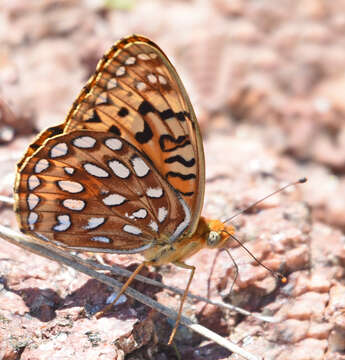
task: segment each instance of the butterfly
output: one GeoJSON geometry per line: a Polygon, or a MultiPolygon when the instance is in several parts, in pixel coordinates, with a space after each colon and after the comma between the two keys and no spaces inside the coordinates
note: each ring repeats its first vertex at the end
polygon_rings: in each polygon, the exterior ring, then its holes
{"type": "Polygon", "coordinates": [[[50,244],[76,250],[127,254],[142,253],[145,259],[123,286],[118,296],[122,294],[144,265],[158,266],[170,263],[191,271],[184,294],[181,300],[177,320],[169,340],[170,345],[178,325],[185,299],[196,268],[185,263],[186,259],[203,248],[220,248],[234,231],[233,227],[216,220],[207,219],[201,216],[205,187],[205,165],[202,139],[197,120],[187,93],[174,67],[160,48],[145,36],[133,35],[116,42],[99,62],[95,73],[85,85],[62,124],[44,130],[28,148],[23,158],[18,162],[14,189],[15,199],[15,210],[21,231],[50,244]]]}

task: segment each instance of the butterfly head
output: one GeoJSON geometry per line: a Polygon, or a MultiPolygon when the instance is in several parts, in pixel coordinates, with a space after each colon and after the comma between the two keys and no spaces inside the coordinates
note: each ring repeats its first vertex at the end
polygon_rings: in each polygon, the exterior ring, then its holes
{"type": "Polygon", "coordinates": [[[225,243],[228,239],[230,235],[234,234],[235,230],[232,226],[227,225],[218,220],[211,220],[203,218],[200,221],[204,222],[204,227],[205,231],[204,233],[204,237],[206,241],[206,246],[210,248],[218,248],[223,247],[225,243]]]}

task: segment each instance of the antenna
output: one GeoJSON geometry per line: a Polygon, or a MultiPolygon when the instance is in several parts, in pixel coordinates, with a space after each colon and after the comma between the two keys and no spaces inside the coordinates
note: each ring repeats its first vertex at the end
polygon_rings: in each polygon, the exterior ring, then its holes
{"type": "MultiPolygon", "coordinates": [[[[265,265],[257,258],[242,244],[240,240],[239,240],[233,235],[225,230],[222,231],[229,235],[229,237],[236,241],[258,264],[264,267],[267,271],[271,273],[271,275],[277,279],[279,279],[283,284],[287,283],[287,279],[285,276],[278,272],[274,271],[265,265]]],[[[228,254],[232,260],[235,265],[236,269],[236,271],[238,274],[238,267],[236,263],[228,250],[229,249],[223,248],[228,254]]],[[[235,283],[237,276],[237,274],[236,275],[234,281],[235,283]]]]}
{"type": "Polygon", "coordinates": [[[236,217],[242,214],[250,209],[255,207],[258,204],[262,202],[272,196],[282,191],[291,186],[293,186],[307,182],[307,178],[305,177],[302,178],[296,181],[289,183],[268,195],[259,200],[255,202],[249,206],[247,208],[243,209],[229,218],[222,222],[225,223],[232,220],[236,217]]]}

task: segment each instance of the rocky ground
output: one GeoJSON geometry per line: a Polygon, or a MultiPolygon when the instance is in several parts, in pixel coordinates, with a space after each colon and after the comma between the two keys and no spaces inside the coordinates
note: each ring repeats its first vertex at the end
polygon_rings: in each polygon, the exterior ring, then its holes
{"type": "MultiPolygon", "coordinates": [[[[288,190],[258,205],[255,210],[234,219],[238,237],[260,262],[287,276],[287,284],[280,284],[238,246],[231,253],[239,267],[238,278],[229,297],[236,269],[225,252],[203,250],[187,262],[198,267],[190,292],[219,300],[227,301],[251,311],[275,316],[279,322],[269,323],[190,300],[185,305],[185,314],[264,359],[345,359],[345,242],[343,233],[345,224],[345,1],[330,2],[319,0],[246,1],[242,0],[187,1],[90,1],[56,0],[28,2],[14,0],[0,5],[0,139],[0,194],[12,197],[15,164],[37,132],[49,126],[62,122],[70,106],[105,50],[115,41],[128,34],[137,33],[150,37],[163,48],[175,64],[188,89],[203,131],[207,172],[204,215],[224,219],[288,182],[306,176],[309,183],[288,190]]],[[[83,311],[103,304],[111,291],[105,286],[68,268],[23,251],[0,238],[0,357],[4,359],[178,359],[236,359],[227,350],[181,328],[176,335],[177,350],[165,345],[172,325],[163,316],[130,299],[108,316],[98,320],[86,317],[83,311]]],[[[170,285],[184,287],[187,280],[186,272],[169,265],[158,269],[147,269],[144,274],[170,285]]],[[[179,304],[179,296],[135,282],[133,287],[174,308],[179,304]]],[[[110,264],[118,264],[133,270],[141,259],[137,257],[105,255],[103,261],[110,264]]],[[[13,210],[3,204],[1,208],[1,224],[17,228],[13,210]]]]}

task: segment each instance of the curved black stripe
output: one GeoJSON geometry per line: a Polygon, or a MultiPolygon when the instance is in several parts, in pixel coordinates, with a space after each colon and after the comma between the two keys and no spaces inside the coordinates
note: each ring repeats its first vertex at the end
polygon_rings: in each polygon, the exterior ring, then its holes
{"type": "Polygon", "coordinates": [[[194,192],[183,192],[177,189],[175,190],[178,190],[181,195],[186,196],[190,196],[194,195],[194,192]]]}
{"type": "Polygon", "coordinates": [[[186,117],[190,118],[190,114],[189,113],[185,111],[181,111],[177,113],[176,113],[170,108],[167,109],[160,112],[149,102],[145,100],[139,105],[138,112],[143,116],[144,116],[151,112],[153,113],[157,113],[161,119],[162,120],[166,120],[170,118],[175,118],[183,123],[186,119],[186,117]]]}
{"type": "Polygon", "coordinates": [[[187,180],[196,178],[196,175],[194,174],[183,174],[175,172],[170,171],[166,174],[166,178],[171,177],[178,177],[184,180],[187,180]]]}
{"type": "Polygon", "coordinates": [[[142,102],[139,107],[138,110],[139,113],[144,116],[150,112],[156,112],[156,110],[151,103],[145,100],[145,101],[142,102]]]}
{"type": "Polygon", "coordinates": [[[172,109],[169,108],[169,109],[163,111],[159,113],[159,115],[162,120],[166,120],[175,116],[175,114],[172,109]]]}
{"type": "Polygon", "coordinates": [[[185,166],[186,167],[190,167],[194,166],[195,162],[195,159],[193,158],[189,160],[185,160],[182,156],[178,155],[175,156],[171,157],[170,157],[165,160],[165,163],[169,163],[178,162],[185,166]]]}
{"type": "Polygon", "coordinates": [[[172,136],[168,134],[163,134],[162,136],[161,134],[159,141],[161,150],[165,152],[170,152],[175,150],[178,148],[183,147],[190,144],[190,142],[191,141],[187,140],[187,136],[180,136],[176,139],[172,136]],[[169,148],[168,149],[168,144],[166,144],[166,142],[168,143],[170,142],[174,144],[176,144],[176,146],[169,148]],[[182,142],[186,141],[185,142],[185,143],[182,142]]]}
{"type": "Polygon", "coordinates": [[[189,113],[185,111],[183,113],[182,111],[175,114],[175,115],[178,120],[183,122],[183,121],[187,120],[184,118],[186,117],[190,118],[190,114],[189,113]]]}
{"type": "Polygon", "coordinates": [[[148,142],[152,139],[153,135],[151,128],[148,123],[144,120],[144,129],[142,132],[138,132],[135,134],[135,138],[140,144],[144,144],[148,142]]]}

